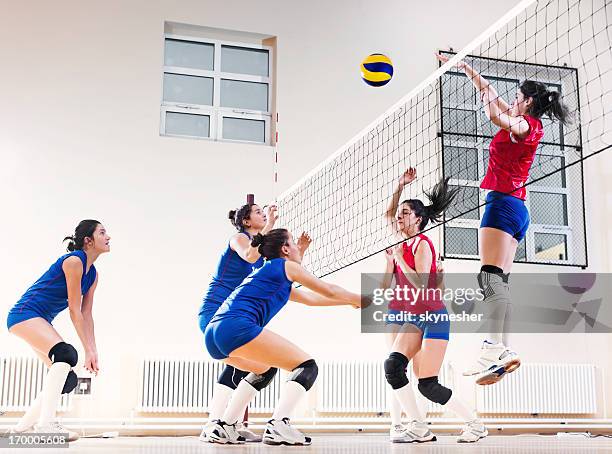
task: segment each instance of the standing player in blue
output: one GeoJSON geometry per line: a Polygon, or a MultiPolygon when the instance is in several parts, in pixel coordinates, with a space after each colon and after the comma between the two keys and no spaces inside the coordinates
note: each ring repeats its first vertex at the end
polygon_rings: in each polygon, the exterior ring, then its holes
{"type": "MultiPolygon", "coordinates": [[[[526,193],[525,185],[539,144],[544,135],[541,117],[545,115],[565,123],[569,121],[569,111],[562,102],[560,92],[548,89],[546,85],[538,81],[524,80],[519,87],[514,101],[511,106],[501,98],[491,84],[467,63],[462,61],[457,64],[457,69],[462,69],[479,92],[487,117],[499,130],[490,142],[488,168],[480,187],[489,190],[486,199],[487,204],[481,222],[479,233],[480,254],[482,266],[477,281],[485,294],[484,302],[495,305],[490,336],[484,341],[479,359],[463,375],[476,375],[476,384],[485,385],[496,383],[507,373],[512,372],[520,366],[520,357],[505,345],[503,337],[505,324],[510,306],[509,276],[519,242],[524,238],[530,221],[528,211],[525,205],[526,193]]],[[[444,63],[450,58],[438,54],[437,59],[444,63]]]]}
{"type": "MultiPolygon", "coordinates": [[[[274,204],[267,207],[267,213],[256,204],[248,203],[238,209],[229,212],[229,219],[238,232],[231,237],[218,263],[217,268],[202,303],[199,313],[199,325],[203,333],[214,315],[224,301],[239,284],[255,269],[260,268],[263,264],[263,259],[257,249],[250,245],[253,236],[259,233],[266,233],[272,229],[277,219],[277,208],[274,204]]],[[[249,373],[227,364],[218,379],[209,408],[209,421],[204,427],[200,437],[201,441],[209,441],[208,435],[214,428],[212,421],[220,419],[227,406],[233,392],[241,381],[249,373]]],[[[261,437],[248,430],[246,422],[237,426],[238,433],[247,441],[261,441],[261,437]]],[[[298,242],[302,255],[310,242],[310,238],[303,233],[298,242]]]]}
{"type": "Polygon", "coordinates": [[[70,392],[77,386],[77,376],[72,369],[78,362],[77,350],[71,345],[65,342],[52,325],[53,320],[63,309],[69,309],[71,319],[85,351],[85,369],[96,375],[99,371],[92,310],[94,293],[98,282],[98,276],[94,263],[101,254],[110,251],[109,237],[103,225],[94,220],[83,220],[78,225],[73,236],[67,237],[69,253],[62,256],[28,289],[8,314],[7,325],[10,332],[26,341],[49,368],[43,387],[32,405],[11,432],[16,433],[23,433],[35,431],[39,433],[68,433],[70,442],[78,439],[78,434],[59,425],[55,420],[55,414],[61,394],[70,392]]]}
{"type": "Polygon", "coordinates": [[[289,420],[291,412],[298,402],[314,384],[318,371],[317,365],[312,357],[283,337],[265,328],[272,318],[282,309],[289,299],[311,306],[349,305],[360,307],[360,295],[348,291],[338,286],[326,283],[315,277],[301,266],[302,253],[287,229],[274,229],[265,235],[256,234],[251,244],[266,260],[263,266],[246,278],[226,300],[210,322],[205,332],[205,338],[207,349],[213,358],[223,360],[250,372],[239,384],[226,410],[209,437],[214,442],[231,444],[240,442],[235,426],[246,406],[258,391],[263,390],[273,379],[278,367],[291,372],[277,407],[265,430],[263,440],[267,444],[303,445],[310,444],[310,439],[291,426],[289,420]],[[317,293],[292,288],[293,282],[297,282],[317,293]]]}

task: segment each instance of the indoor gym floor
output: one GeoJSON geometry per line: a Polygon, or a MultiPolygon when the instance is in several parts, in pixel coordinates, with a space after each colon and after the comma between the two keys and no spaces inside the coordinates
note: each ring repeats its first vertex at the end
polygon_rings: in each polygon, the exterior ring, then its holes
{"type": "Polygon", "coordinates": [[[580,453],[593,452],[612,453],[612,438],[599,437],[590,439],[578,437],[560,438],[553,435],[537,435],[491,436],[474,444],[457,444],[455,436],[440,435],[437,442],[418,445],[414,444],[390,444],[386,435],[381,434],[363,435],[344,434],[340,435],[328,434],[315,435],[310,447],[279,447],[269,446],[259,443],[234,446],[224,446],[201,443],[197,437],[123,437],[112,439],[81,439],[69,446],[69,452],[64,448],[43,450],[46,454],[67,452],[71,454],[90,453],[170,453],[174,454],[231,452],[232,453],[270,453],[279,452],[338,453],[365,454],[409,452],[428,453],[459,453],[467,452],[476,454],[510,453],[514,454],[529,453],[580,453]]]}

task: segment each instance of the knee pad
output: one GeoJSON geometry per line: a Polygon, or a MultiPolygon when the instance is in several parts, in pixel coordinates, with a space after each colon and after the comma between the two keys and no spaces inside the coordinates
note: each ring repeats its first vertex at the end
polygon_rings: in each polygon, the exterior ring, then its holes
{"type": "Polygon", "coordinates": [[[72,367],[76,366],[78,362],[78,354],[75,348],[71,345],[67,343],[63,342],[59,342],[50,349],[48,356],[52,361],[54,363],[62,362],[67,363],[72,367]]]}
{"type": "Polygon", "coordinates": [[[423,378],[419,380],[418,388],[422,395],[431,401],[437,403],[441,405],[445,405],[451,397],[453,391],[445,387],[438,382],[438,376],[433,377],[423,378]]]}
{"type": "Polygon", "coordinates": [[[310,390],[316,380],[318,373],[318,367],[314,359],[309,359],[296,367],[293,371],[289,374],[288,381],[294,381],[298,383],[304,387],[306,391],[310,390]]]}
{"type": "Polygon", "coordinates": [[[384,363],[384,368],[386,380],[393,389],[400,389],[409,383],[406,371],[409,360],[406,356],[399,352],[392,352],[384,363]]]}
{"type": "Polygon", "coordinates": [[[258,374],[250,373],[246,376],[245,380],[258,391],[260,391],[269,385],[273,379],[277,372],[278,368],[271,368],[262,374],[258,374]]]}
{"type": "Polygon", "coordinates": [[[479,286],[487,302],[497,302],[508,303],[510,299],[508,281],[510,273],[504,274],[500,268],[490,265],[484,265],[477,277],[479,286]]]}
{"type": "Polygon", "coordinates": [[[68,374],[63,388],[61,393],[63,394],[67,394],[74,390],[77,386],[78,382],[78,378],[76,373],[75,372],[71,370],[68,374]]]}
{"type": "Polygon", "coordinates": [[[240,381],[246,377],[249,373],[249,372],[238,369],[230,365],[226,365],[219,377],[217,381],[218,383],[228,387],[233,390],[236,389],[240,381]]]}

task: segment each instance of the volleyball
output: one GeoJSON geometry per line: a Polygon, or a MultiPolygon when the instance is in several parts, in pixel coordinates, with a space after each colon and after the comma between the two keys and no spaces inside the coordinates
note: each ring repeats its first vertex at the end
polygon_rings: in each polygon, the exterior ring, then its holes
{"type": "Polygon", "coordinates": [[[376,53],[370,55],[363,60],[361,64],[361,68],[362,78],[365,83],[371,86],[378,87],[386,85],[391,79],[393,75],[393,66],[391,60],[383,54],[376,53]]]}

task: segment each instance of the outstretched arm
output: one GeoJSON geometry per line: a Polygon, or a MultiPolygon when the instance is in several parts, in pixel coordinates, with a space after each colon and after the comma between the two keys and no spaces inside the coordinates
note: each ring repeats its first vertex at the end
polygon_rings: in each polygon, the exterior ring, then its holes
{"type": "Polygon", "coordinates": [[[300,264],[290,261],[285,261],[285,271],[288,279],[301,284],[329,300],[342,301],[344,305],[351,305],[357,308],[361,307],[361,295],[349,291],[337,285],[331,284],[323,281],[306,270],[300,264]]]}
{"type": "Polygon", "coordinates": [[[325,297],[317,293],[293,288],[290,295],[290,300],[299,303],[309,306],[330,306],[347,305],[346,301],[342,299],[325,297]]]}
{"type": "Polygon", "coordinates": [[[388,225],[391,227],[394,234],[397,233],[397,227],[396,214],[399,203],[399,200],[403,191],[404,187],[412,182],[416,177],[416,169],[411,167],[412,168],[407,169],[404,173],[400,178],[398,183],[393,193],[385,214],[385,218],[387,219],[389,223],[388,225]]]}

